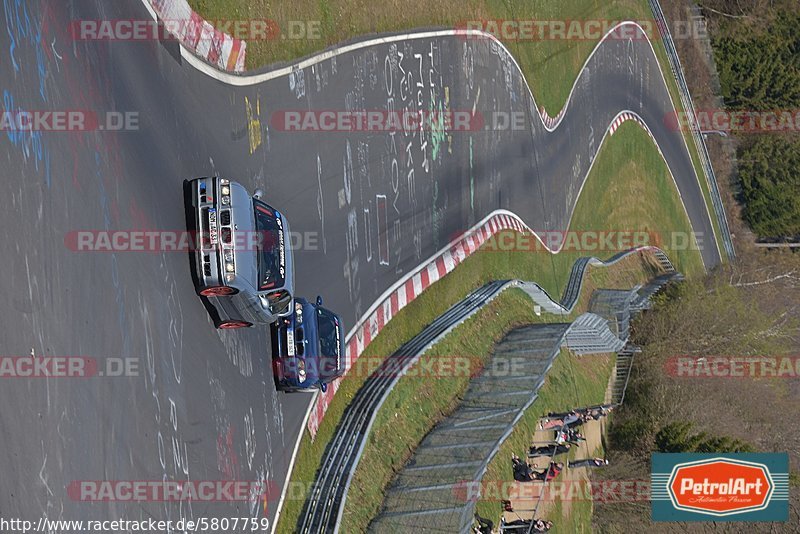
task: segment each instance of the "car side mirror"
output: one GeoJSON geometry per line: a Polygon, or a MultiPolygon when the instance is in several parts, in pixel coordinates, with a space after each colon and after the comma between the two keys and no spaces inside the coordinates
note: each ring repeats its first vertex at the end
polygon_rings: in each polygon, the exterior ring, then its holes
{"type": "Polygon", "coordinates": [[[253,198],[260,200],[264,195],[264,191],[260,188],[254,189],[253,198]]]}
{"type": "Polygon", "coordinates": [[[316,300],[316,304],[317,306],[321,306],[323,304],[323,300],[321,296],[317,296],[316,300]]]}
{"type": "Polygon", "coordinates": [[[327,391],[327,383],[323,382],[322,381],[319,385],[319,388],[323,394],[324,393],[327,391]]]}

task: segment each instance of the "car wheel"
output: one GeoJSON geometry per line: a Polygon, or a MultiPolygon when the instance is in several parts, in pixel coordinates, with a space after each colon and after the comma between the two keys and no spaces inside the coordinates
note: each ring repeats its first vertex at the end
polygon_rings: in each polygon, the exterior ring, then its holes
{"type": "Polygon", "coordinates": [[[244,321],[234,320],[227,320],[222,322],[218,326],[218,328],[223,329],[230,329],[243,328],[252,326],[252,324],[248,322],[244,321]]]}
{"type": "Polygon", "coordinates": [[[198,293],[202,296],[226,296],[235,294],[239,291],[234,288],[229,287],[225,286],[213,286],[211,287],[205,287],[201,289],[198,293]]]}

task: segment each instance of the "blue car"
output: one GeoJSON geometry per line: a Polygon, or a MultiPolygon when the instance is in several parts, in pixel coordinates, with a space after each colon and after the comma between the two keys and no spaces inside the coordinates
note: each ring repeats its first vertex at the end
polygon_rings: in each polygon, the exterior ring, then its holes
{"type": "Polygon", "coordinates": [[[317,388],[324,392],[329,384],[345,372],[345,350],[344,345],[345,335],[341,317],[322,306],[322,298],[318,297],[314,303],[299,297],[294,299],[292,314],[282,318],[271,325],[272,356],[275,383],[278,390],[288,392],[311,390],[317,388]]]}

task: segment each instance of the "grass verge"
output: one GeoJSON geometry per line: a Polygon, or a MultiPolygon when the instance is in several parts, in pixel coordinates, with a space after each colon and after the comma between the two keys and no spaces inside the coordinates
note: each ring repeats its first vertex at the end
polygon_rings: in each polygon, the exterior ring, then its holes
{"type": "MultiPolygon", "coordinates": [[[[596,231],[600,229],[613,229],[649,232],[660,238],[660,245],[684,274],[690,275],[701,274],[704,270],[699,251],[692,246],[682,247],[677,236],[691,234],[691,226],[673,180],[660,153],[640,127],[633,122],[625,122],[602,146],[579,199],[570,226],[571,231],[596,231]]],[[[554,258],[565,263],[558,264],[559,269],[568,269],[575,257],[560,253],[554,258]]]]}

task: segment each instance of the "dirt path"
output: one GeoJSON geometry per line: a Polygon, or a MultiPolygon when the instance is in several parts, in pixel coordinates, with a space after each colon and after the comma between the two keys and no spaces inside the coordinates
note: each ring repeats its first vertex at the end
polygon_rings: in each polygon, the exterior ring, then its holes
{"type": "MultiPolygon", "coordinates": [[[[572,500],[588,494],[589,469],[585,468],[567,468],[567,461],[603,455],[601,437],[604,430],[605,418],[599,421],[591,421],[581,426],[581,432],[587,440],[578,447],[573,446],[569,453],[557,456],[556,461],[565,463],[564,469],[556,479],[547,483],[537,482],[515,482],[510,493],[513,512],[504,512],[505,521],[520,519],[530,519],[533,515],[533,511],[537,510],[536,517],[553,520],[560,519],[549,517],[556,499],[561,501],[562,519],[569,516],[572,505],[572,500]]],[[[553,440],[554,430],[539,430],[534,434],[532,442],[547,442],[553,440]]],[[[546,457],[538,457],[528,460],[535,469],[544,469],[550,460],[546,457]]],[[[520,457],[528,451],[520,451],[520,457]]]]}
{"type": "MultiPolygon", "coordinates": [[[[503,517],[509,522],[519,519],[530,519],[534,517],[550,520],[557,524],[564,522],[570,515],[573,502],[577,499],[591,499],[591,492],[589,467],[569,468],[567,461],[604,456],[602,437],[606,430],[606,417],[596,421],[590,421],[579,427],[580,431],[587,440],[578,447],[573,446],[568,454],[563,454],[556,457],[556,461],[565,463],[564,469],[556,479],[547,483],[539,482],[515,482],[509,494],[513,511],[504,513],[503,517]],[[552,516],[556,501],[561,502],[561,513],[559,517],[552,516]]],[[[543,444],[554,440],[554,430],[540,430],[535,431],[531,441],[543,444]]],[[[528,459],[535,469],[544,469],[548,464],[550,458],[544,457],[528,459]]],[[[611,403],[613,377],[609,382],[605,397],[605,404],[611,403]]],[[[522,458],[528,451],[516,451],[522,458]]],[[[612,369],[611,378],[617,374],[612,369]]]]}

